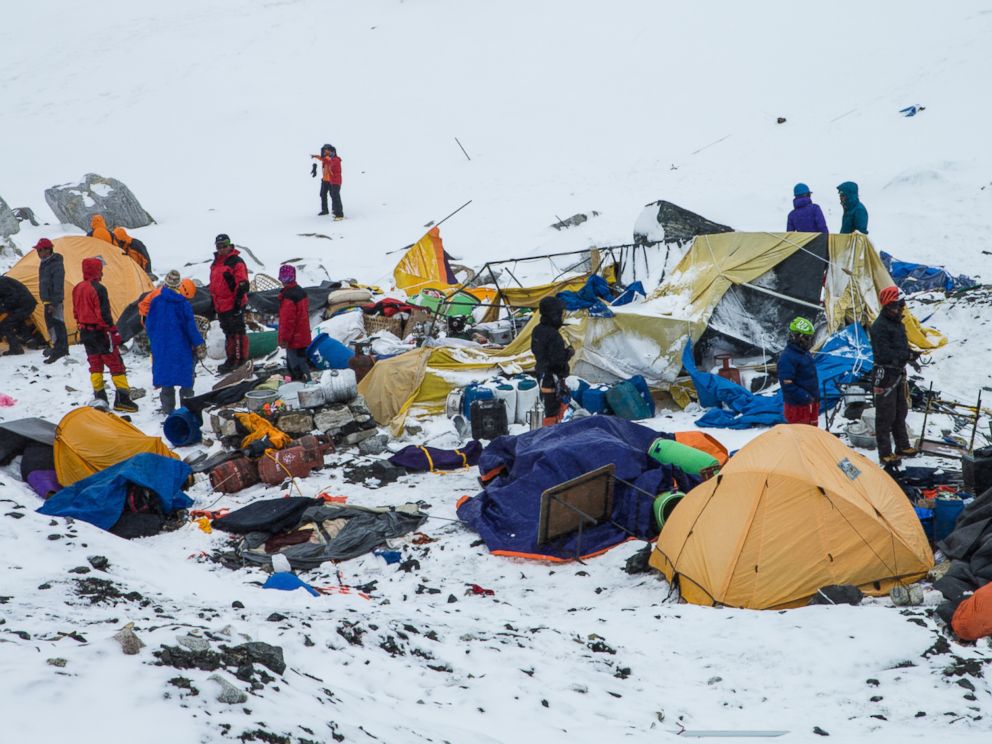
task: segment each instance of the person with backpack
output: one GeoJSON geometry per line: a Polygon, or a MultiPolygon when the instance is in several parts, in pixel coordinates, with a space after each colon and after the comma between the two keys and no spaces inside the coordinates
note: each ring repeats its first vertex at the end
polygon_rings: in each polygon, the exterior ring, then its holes
{"type": "Polygon", "coordinates": [[[810,188],[804,183],[797,183],[794,187],[793,209],[789,214],[787,220],[787,231],[818,233],[828,233],[826,222],[821,208],[812,201],[810,188]]]}
{"type": "Polygon", "coordinates": [[[560,330],[564,323],[564,302],[555,296],[550,296],[542,299],[539,304],[540,320],[532,333],[531,350],[535,358],[535,370],[544,407],[544,426],[548,426],[561,422],[568,396],[565,380],[569,374],[569,362],[575,351],[566,344],[560,330]]]}
{"type": "Polygon", "coordinates": [[[178,271],[172,270],[166,275],[163,287],[150,304],[145,326],[151,347],[153,383],[160,391],[159,396],[163,414],[171,414],[176,408],[176,387],[180,387],[180,401],[183,406],[187,399],[193,396],[194,367],[197,358],[204,358],[206,351],[204,340],[196,324],[193,312],[188,300],[181,292],[182,279],[178,271]]]}
{"type": "Polygon", "coordinates": [[[910,443],[906,421],[909,408],[909,392],[906,365],[910,364],[918,369],[917,356],[910,347],[902,318],[905,311],[905,299],[903,294],[895,285],[882,289],[878,298],[883,308],[869,330],[874,362],[873,381],[876,444],[880,463],[885,464],[896,462],[902,458],[915,456],[918,452],[910,443]],[[895,453],[892,447],[893,438],[895,442],[895,453]]]}
{"type": "Polygon", "coordinates": [[[144,243],[138,239],[129,235],[124,227],[119,226],[114,228],[113,235],[117,244],[121,249],[124,254],[133,260],[147,273],[151,273],[152,270],[150,256],[144,243]]]}
{"type": "Polygon", "coordinates": [[[342,181],[341,166],[341,158],[337,155],[336,148],[328,143],[321,148],[320,154],[310,156],[315,159],[321,161],[322,167],[322,177],[320,193],[321,209],[317,216],[328,215],[327,198],[329,194],[332,202],[333,220],[339,221],[344,219],[343,210],[340,194],[342,181]]]}
{"type": "Polygon", "coordinates": [[[868,235],[868,211],[860,200],[858,192],[858,185],[854,182],[847,181],[837,186],[840,202],[843,208],[843,213],[840,234],[849,234],[856,231],[868,235]]]}
{"type": "Polygon", "coordinates": [[[278,342],[280,347],[286,350],[287,367],[292,380],[310,381],[310,371],[306,353],[312,339],[310,325],[308,298],[306,292],[296,283],[296,269],[291,265],[285,264],[280,267],[278,279],[284,285],[278,297],[280,302],[279,313],[278,342]]]}
{"type": "Polygon", "coordinates": [[[46,365],[68,355],[67,329],[64,320],[65,269],[62,255],[55,253],[52,241],[46,238],[41,238],[34,247],[39,256],[39,296],[44,308],[44,318],[51,345],[43,353],[46,365]]]}
{"type": "Polygon", "coordinates": [[[96,214],[91,217],[90,225],[91,229],[87,232],[87,236],[102,240],[116,246],[116,241],[106,225],[105,219],[102,215],[96,214]]]}
{"type": "Polygon", "coordinates": [[[8,348],[2,355],[7,356],[20,355],[24,353],[23,345],[31,338],[31,333],[27,326],[27,322],[37,305],[37,301],[24,284],[8,276],[0,276],[0,314],[5,314],[0,323],[0,338],[7,340],[8,348]]]}
{"type": "Polygon", "coordinates": [[[819,405],[819,381],[814,359],[810,351],[814,335],[814,327],[811,321],[803,317],[797,317],[790,323],[788,340],[785,348],[780,354],[777,365],[777,371],[783,395],[784,408],[783,413],[786,422],[790,424],[806,424],[818,427],[819,405]]]}
{"type": "Polygon", "coordinates": [[[103,262],[98,258],[91,257],[82,260],[83,281],[75,285],[72,292],[73,310],[81,341],[86,351],[94,397],[107,403],[108,399],[105,388],[104,371],[105,367],[110,373],[116,392],[113,410],[127,412],[138,412],[138,406],[132,401],[124,364],[120,352],[122,339],[113,321],[108,294],[101,282],[103,274],[103,262]]]}
{"type": "Polygon", "coordinates": [[[244,314],[249,288],[248,271],[245,263],[227,234],[218,234],[215,239],[215,254],[210,270],[209,289],[221,329],[225,335],[226,361],[218,367],[218,372],[227,373],[239,367],[248,360],[248,340],[244,314]]]}

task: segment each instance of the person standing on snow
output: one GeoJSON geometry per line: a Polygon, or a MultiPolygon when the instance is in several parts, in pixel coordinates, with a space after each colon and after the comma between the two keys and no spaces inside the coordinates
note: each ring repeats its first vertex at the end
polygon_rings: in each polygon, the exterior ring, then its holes
{"type": "Polygon", "coordinates": [[[321,205],[321,211],[318,216],[328,215],[327,196],[331,197],[334,220],[339,221],[344,219],[343,210],[340,194],[342,181],[341,168],[341,159],[337,154],[336,150],[331,144],[325,144],[321,149],[320,155],[312,155],[311,157],[322,162],[322,177],[320,193],[321,205]]]}
{"type": "Polygon", "coordinates": [[[790,424],[804,424],[818,426],[819,404],[819,382],[815,362],[810,350],[813,341],[814,327],[811,321],[803,317],[797,317],[790,323],[788,341],[778,360],[777,371],[783,395],[785,421],[790,424]]]}
{"type": "Polygon", "coordinates": [[[794,187],[793,209],[789,214],[787,220],[787,231],[819,233],[827,233],[828,229],[821,208],[816,204],[812,202],[810,189],[805,183],[797,183],[794,187]]]}
{"type": "Polygon", "coordinates": [[[279,313],[278,340],[280,347],[286,349],[287,367],[292,380],[310,381],[310,372],[306,354],[312,339],[310,326],[308,298],[306,292],[297,284],[295,267],[287,264],[280,267],[278,279],[284,285],[278,297],[280,302],[279,313]]]}
{"type": "Polygon", "coordinates": [[[91,229],[87,232],[87,236],[102,240],[111,244],[116,245],[116,241],[106,225],[105,219],[102,215],[96,214],[91,217],[91,229]]]}
{"type": "Polygon", "coordinates": [[[6,356],[21,355],[24,351],[22,343],[31,336],[25,323],[31,316],[38,302],[24,284],[8,276],[0,276],[0,314],[6,314],[0,322],[0,337],[6,339],[9,348],[2,354],[6,356]]]}
{"type": "Polygon", "coordinates": [[[124,227],[119,226],[114,228],[113,235],[118,245],[124,254],[133,260],[147,273],[152,272],[150,257],[146,247],[143,242],[129,235],[124,227]]]}
{"type": "Polygon", "coordinates": [[[98,258],[85,258],[82,262],[83,280],[74,287],[72,292],[73,310],[81,340],[84,346],[89,364],[90,376],[95,398],[108,402],[104,378],[104,366],[109,370],[116,391],[114,410],[135,413],[139,407],[131,400],[125,367],[119,351],[122,340],[113,322],[107,290],[101,283],[103,272],[103,262],[98,258]]]}
{"type": "Polygon", "coordinates": [[[543,425],[549,426],[560,422],[564,411],[564,403],[567,398],[565,379],[569,374],[569,361],[574,354],[574,350],[566,344],[559,330],[563,326],[565,306],[563,302],[553,295],[542,299],[539,304],[540,320],[532,335],[531,350],[535,357],[535,372],[537,376],[545,414],[543,425]]]}
{"type": "Polygon", "coordinates": [[[859,199],[857,183],[847,181],[838,186],[839,199],[843,209],[843,213],[840,234],[849,234],[856,231],[868,235],[868,211],[859,199]]]}
{"type": "Polygon", "coordinates": [[[55,253],[52,241],[46,238],[41,238],[34,247],[39,256],[39,297],[43,304],[46,328],[52,345],[43,352],[46,364],[50,364],[68,355],[67,329],[64,320],[64,310],[65,278],[64,263],[62,255],[55,253]]]}
{"type": "Polygon", "coordinates": [[[206,351],[203,338],[198,329],[188,300],[181,292],[182,279],[178,271],[170,270],[165,278],[165,282],[159,293],[150,304],[145,326],[151,347],[152,359],[153,385],[160,388],[160,400],[163,413],[171,414],[176,406],[175,387],[180,387],[180,401],[183,406],[187,399],[193,396],[194,367],[196,358],[203,358],[206,351]]]}
{"type": "Polygon", "coordinates": [[[906,365],[910,364],[917,368],[916,356],[910,348],[902,318],[905,308],[905,300],[901,291],[894,285],[881,290],[879,297],[882,309],[878,317],[871,326],[870,335],[875,368],[873,372],[873,388],[875,407],[876,444],[880,462],[885,464],[897,461],[902,457],[914,457],[918,452],[910,444],[906,422],[909,406],[909,393],[906,365]],[[895,454],[892,449],[892,439],[895,439],[895,454]]]}
{"type": "Polygon", "coordinates": [[[248,271],[244,261],[227,234],[218,234],[215,239],[216,249],[210,271],[209,289],[221,328],[225,336],[226,352],[226,361],[218,367],[218,372],[227,373],[240,366],[248,360],[248,340],[244,314],[249,288],[248,271]]]}

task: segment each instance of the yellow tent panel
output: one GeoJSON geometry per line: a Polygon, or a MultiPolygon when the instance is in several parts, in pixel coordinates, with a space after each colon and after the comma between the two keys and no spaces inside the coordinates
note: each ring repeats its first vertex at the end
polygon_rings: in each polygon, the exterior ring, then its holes
{"type": "Polygon", "coordinates": [[[394,278],[397,288],[406,292],[409,297],[423,289],[430,288],[442,290],[458,286],[448,262],[447,256],[444,250],[438,227],[433,227],[416,243],[407,250],[394,269],[394,278]]]}
{"type": "Polygon", "coordinates": [[[933,565],[933,556],[919,521],[901,489],[882,469],[819,428],[802,425],[779,425],[750,442],[731,458],[718,475],[689,492],[665,524],[649,563],[673,582],[677,576],[683,599],[691,603],[757,609],[787,608],[805,605],[820,587],[835,584],[852,584],[871,595],[883,595],[896,585],[917,582],[933,565]]]}

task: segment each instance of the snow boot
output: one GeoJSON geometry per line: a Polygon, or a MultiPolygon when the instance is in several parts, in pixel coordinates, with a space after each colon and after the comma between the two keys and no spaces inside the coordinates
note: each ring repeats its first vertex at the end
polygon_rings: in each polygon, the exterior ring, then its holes
{"type": "Polygon", "coordinates": [[[117,388],[113,407],[115,411],[133,413],[139,410],[138,406],[131,399],[129,389],[117,388]]]}

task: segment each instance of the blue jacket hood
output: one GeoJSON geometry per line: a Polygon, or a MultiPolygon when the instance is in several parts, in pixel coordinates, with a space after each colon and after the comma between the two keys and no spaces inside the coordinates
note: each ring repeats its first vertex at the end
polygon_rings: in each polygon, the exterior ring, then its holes
{"type": "Polygon", "coordinates": [[[858,186],[855,182],[848,181],[838,185],[837,190],[844,195],[849,206],[853,206],[859,203],[858,186]]]}
{"type": "Polygon", "coordinates": [[[795,209],[798,209],[806,207],[812,204],[812,199],[808,196],[803,196],[799,197],[795,197],[793,200],[793,205],[795,209]]]}

